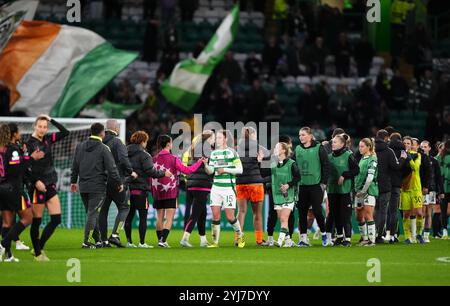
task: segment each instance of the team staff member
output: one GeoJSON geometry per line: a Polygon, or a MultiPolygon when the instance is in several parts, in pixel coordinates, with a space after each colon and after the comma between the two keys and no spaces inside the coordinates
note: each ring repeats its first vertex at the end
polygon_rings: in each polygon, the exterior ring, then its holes
{"type": "Polygon", "coordinates": [[[334,224],[336,229],[337,235],[334,245],[351,246],[351,228],[345,225],[351,222],[352,211],[351,194],[352,184],[353,178],[359,174],[359,167],[351,151],[347,149],[346,145],[348,138],[344,135],[337,135],[331,140],[332,152],[328,156],[330,163],[330,174],[328,182],[327,189],[329,208],[329,214],[327,220],[329,220],[326,225],[328,238],[331,242],[331,236],[332,224],[334,224]],[[345,238],[344,235],[344,227],[345,229],[345,238]]]}
{"type": "Polygon", "coordinates": [[[149,178],[169,177],[173,175],[167,170],[163,171],[155,169],[151,155],[146,150],[149,138],[149,135],[144,131],[138,131],[132,134],[130,141],[131,143],[127,148],[129,157],[133,170],[137,174],[137,178],[130,181],[130,210],[125,223],[125,231],[127,238],[127,247],[136,247],[132,241],[132,223],[137,209],[139,216],[139,230],[140,242],[137,247],[140,248],[152,248],[145,243],[145,239],[147,228],[147,216],[149,204],[148,205],[149,178]]]}
{"type": "Polygon", "coordinates": [[[29,192],[31,199],[33,214],[33,221],[31,227],[30,234],[34,250],[34,256],[39,257],[46,243],[52,235],[57,227],[61,222],[61,209],[60,200],[56,188],[57,179],[58,179],[53,160],[52,149],[53,144],[63,139],[69,135],[69,131],[62,125],[47,115],[39,115],[34,124],[34,132],[26,144],[28,152],[41,151],[45,154],[43,158],[38,160],[31,159],[31,172],[30,177],[31,185],[29,192]],[[50,216],[50,221],[44,229],[39,239],[39,231],[43,216],[44,208],[47,208],[50,216]],[[57,128],[59,132],[48,133],[49,123],[57,128]]]}
{"type": "Polygon", "coordinates": [[[324,216],[322,212],[322,204],[328,181],[330,171],[330,167],[327,152],[320,143],[316,142],[309,127],[302,127],[299,132],[300,143],[295,150],[296,161],[300,172],[300,178],[298,200],[300,236],[299,247],[305,247],[310,246],[307,237],[307,218],[309,207],[312,207],[313,212],[316,219],[322,235],[322,246],[328,246],[329,242],[327,239],[324,216]]]}
{"type": "Polygon", "coordinates": [[[125,183],[124,188],[121,192],[118,192],[115,182],[108,183],[106,197],[101,209],[99,217],[99,228],[102,242],[105,247],[110,247],[110,243],[120,248],[124,247],[120,241],[119,234],[124,225],[130,209],[129,202],[129,197],[130,197],[128,185],[129,180],[134,179],[138,176],[134,171],[129,160],[127,148],[123,142],[118,138],[120,129],[120,126],[117,120],[108,120],[106,123],[106,131],[103,143],[109,147],[114,158],[118,170],[121,177],[121,181],[125,183]],[[107,238],[108,226],[108,211],[113,200],[118,210],[111,236],[107,238]]]}
{"type": "Polygon", "coordinates": [[[87,213],[87,218],[85,227],[84,240],[82,247],[88,249],[95,248],[97,246],[88,240],[93,233],[97,226],[99,212],[105,198],[107,182],[110,184],[110,187],[114,186],[119,192],[123,192],[124,187],[110,149],[101,142],[105,136],[104,126],[99,123],[94,123],[91,127],[91,135],[88,140],[84,141],[77,146],[72,167],[71,184],[71,192],[75,192],[79,191],[87,213]]]}
{"type": "Polygon", "coordinates": [[[394,151],[388,146],[389,138],[389,133],[385,130],[378,130],[375,140],[375,151],[377,156],[378,166],[378,178],[379,196],[378,196],[375,208],[375,218],[377,233],[376,243],[384,243],[383,235],[386,229],[387,213],[391,197],[392,185],[392,178],[395,172],[403,168],[407,156],[405,152],[402,152],[400,157],[398,160],[394,151]]]}
{"type": "MultiPolygon", "coordinates": [[[[242,137],[239,141],[237,148],[237,152],[241,160],[243,168],[243,173],[236,176],[236,187],[238,210],[238,219],[241,226],[241,230],[243,231],[246,213],[247,215],[248,202],[251,202],[251,206],[253,214],[253,222],[257,245],[261,245],[263,242],[262,205],[264,200],[264,180],[261,175],[259,163],[268,154],[266,149],[259,145],[257,141],[257,133],[255,129],[251,127],[244,127],[242,130],[242,137]]],[[[237,237],[235,237],[235,243],[237,243],[237,237]]]]}
{"type": "Polygon", "coordinates": [[[430,178],[429,193],[423,196],[424,210],[425,223],[424,230],[424,242],[429,243],[430,241],[429,236],[431,228],[432,220],[432,212],[436,209],[437,199],[441,200],[445,198],[444,191],[443,181],[442,177],[439,162],[436,158],[430,155],[431,147],[429,142],[425,140],[420,145],[421,149],[425,155],[429,158],[430,168],[430,178]]]}

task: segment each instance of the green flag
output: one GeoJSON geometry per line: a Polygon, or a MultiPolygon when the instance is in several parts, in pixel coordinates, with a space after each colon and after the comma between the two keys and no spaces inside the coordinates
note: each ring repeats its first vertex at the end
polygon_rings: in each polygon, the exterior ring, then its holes
{"type": "Polygon", "coordinates": [[[161,85],[161,91],[168,101],[186,111],[190,110],[195,106],[201,95],[204,87],[214,69],[223,59],[226,53],[230,48],[236,37],[239,24],[239,1],[233,8],[223,21],[216,32],[200,55],[195,59],[187,59],[177,64],[169,78],[161,85]]]}

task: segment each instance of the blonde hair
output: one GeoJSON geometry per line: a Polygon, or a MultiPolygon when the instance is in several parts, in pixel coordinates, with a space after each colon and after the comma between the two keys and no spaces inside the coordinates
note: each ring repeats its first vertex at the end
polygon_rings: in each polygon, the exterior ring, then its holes
{"type": "Polygon", "coordinates": [[[308,134],[312,136],[312,141],[315,141],[316,140],[314,135],[313,135],[312,131],[310,127],[302,127],[300,130],[301,133],[302,131],[307,133],[308,134]]]}
{"type": "Polygon", "coordinates": [[[278,144],[281,146],[285,153],[286,157],[287,157],[291,156],[292,152],[291,146],[288,146],[290,145],[284,142],[279,142],[278,144]]]}
{"type": "Polygon", "coordinates": [[[369,138],[365,138],[360,141],[361,142],[363,142],[369,149],[369,151],[370,155],[375,156],[376,156],[375,149],[375,145],[373,139],[369,138]]]}

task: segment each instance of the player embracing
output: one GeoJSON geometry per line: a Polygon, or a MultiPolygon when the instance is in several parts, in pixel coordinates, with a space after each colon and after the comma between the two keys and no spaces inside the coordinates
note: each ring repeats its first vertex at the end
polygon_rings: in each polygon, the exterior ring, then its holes
{"type": "Polygon", "coordinates": [[[239,221],[235,218],[236,203],[236,175],[242,173],[243,169],[241,161],[236,151],[229,147],[227,143],[233,140],[231,133],[226,130],[221,130],[216,133],[216,149],[211,154],[208,166],[205,167],[207,173],[214,174],[214,178],[210,196],[211,200],[211,208],[213,216],[212,227],[213,244],[208,247],[218,247],[220,235],[220,221],[222,205],[224,208],[225,214],[227,219],[232,226],[238,237],[238,247],[243,248],[245,244],[244,234],[241,229],[239,221]]]}

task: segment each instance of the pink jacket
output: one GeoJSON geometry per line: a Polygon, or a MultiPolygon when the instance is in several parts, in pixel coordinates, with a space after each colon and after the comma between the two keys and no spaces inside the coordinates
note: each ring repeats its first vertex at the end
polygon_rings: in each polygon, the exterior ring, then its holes
{"type": "Polygon", "coordinates": [[[172,177],[152,178],[149,179],[150,181],[151,190],[154,200],[176,199],[178,197],[179,179],[179,173],[190,174],[196,171],[201,165],[203,161],[199,160],[194,164],[190,166],[185,166],[180,159],[166,150],[162,150],[153,158],[154,166],[157,170],[169,170],[173,175],[172,177]]]}

